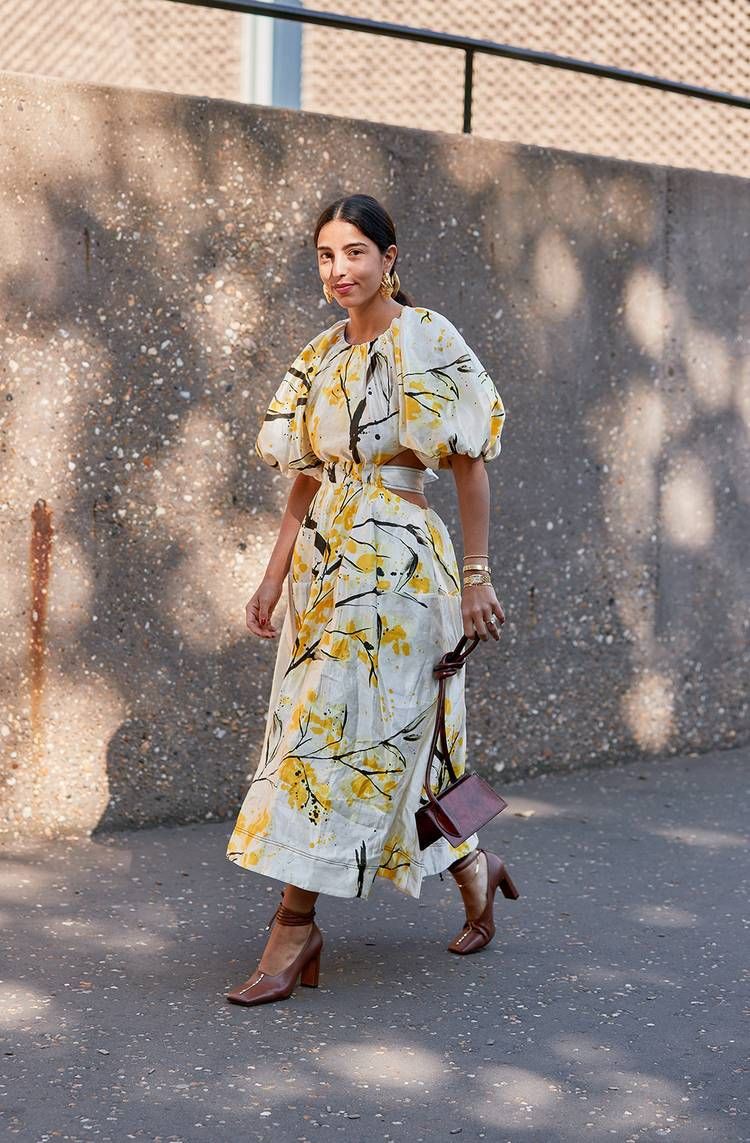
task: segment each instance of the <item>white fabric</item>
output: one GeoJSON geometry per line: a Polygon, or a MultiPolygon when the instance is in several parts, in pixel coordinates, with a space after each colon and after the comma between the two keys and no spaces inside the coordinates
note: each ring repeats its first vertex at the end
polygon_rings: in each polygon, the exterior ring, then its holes
{"type": "MultiPolygon", "coordinates": [[[[359,346],[345,343],[342,320],[313,339],[294,360],[272,399],[255,443],[258,456],[290,477],[301,471],[321,481],[296,539],[287,581],[288,607],[281,630],[260,759],[227,847],[227,857],[239,865],[300,887],[340,896],[368,896],[377,875],[390,879],[397,888],[418,898],[423,876],[442,871],[477,845],[475,836],[453,849],[443,838],[423,852],[418,847],[414,814],[423,801],[422,782],[435,720],[438,684],[431,670],[440,657],[457,645],[463,632],[459,571],[450,535],[440,515],[399,495],[392,482],[399,479],[428,481],[438,475],[384,462],[411,447],[431,469],[450,454],[497,457],[505,412],[494,383],[453,325],[433,310],[406,307],[381,336],[359,346]]],[[[460,776],[466,761],[465,667],[447,680],[446,723],[454,771],[460,776]]],[[[433,763],[433,789],[443,788],[448,770],[440,760],[433,763]]]]}

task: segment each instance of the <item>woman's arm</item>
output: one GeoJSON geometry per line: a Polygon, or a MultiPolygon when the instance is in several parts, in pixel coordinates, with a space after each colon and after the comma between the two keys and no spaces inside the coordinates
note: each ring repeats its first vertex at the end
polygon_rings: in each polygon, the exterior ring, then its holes
{"type": "MultiPolygon", "coordinates": [[[[465,454],[455,454],[450,457],[450,464],[456,483],[465,555],[488,555],[490,491],[486,467],[482,456],[474,458],[465,454]]],[[[464,633],[469,639],[477,635],[485,642],[490,632],[497,641],[500,636],[500,626],[505,620],[505,614],[491,584],[464,586],[462,597],[462,614],[464,625],[464,633]],[[499,621],[494,625],[486,623],[494,613],[499,621]]]]}
{"type": "Polygon", "coordinates": [[[299,529],[320,484],[316,478],[300,473],[295,477],[282,518],[279,533],[260,585],[246,606],[246,622],[250,631],[259,636],[272,637],[278,633],[271,623],[270,618],[282,592],[285,579],[291,565],[292,554],[299,529]]]}

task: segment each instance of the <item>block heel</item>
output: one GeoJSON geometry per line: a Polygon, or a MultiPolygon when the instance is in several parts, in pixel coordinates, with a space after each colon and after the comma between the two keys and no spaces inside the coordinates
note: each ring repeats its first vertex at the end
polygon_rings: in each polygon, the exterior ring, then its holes
{"type": "Polygon", "coordinates": [[[320,958],[319,953],[312,959],[311,959],[303,969],[300,976],[300,985],[317,989],[319,982],[320,958]]]}
{"type": "Polygon", "coordinates": [[[232,1003],[246,1006],[252,1006],[288,998],[292,993],[298,980],[302,986],[318,987],[321,953],[323,945],[322,935],[314,921],[315,909],[305,914],[295,912],[284,905],[282,900],[270,922],[269,929],[274,922],[284,925],[311,925],[311,930],[305,943],[295,959],[282,972],[272,975],[256,970],[255,974],[241,985],[224,995],[232,1003]]]}
{"type": "Polygon", "coordinates": [[[504,897],[512,899],[518,899],[519,893],[509,873],[504,869],[501,875],[499,886],[504,897]]]}

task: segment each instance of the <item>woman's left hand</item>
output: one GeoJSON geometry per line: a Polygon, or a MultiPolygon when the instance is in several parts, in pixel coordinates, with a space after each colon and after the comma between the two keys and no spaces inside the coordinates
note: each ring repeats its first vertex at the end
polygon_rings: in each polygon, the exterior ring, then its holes
{"type": "Polygon", "coordinates": [[[505,614],[502,606],[498,600],[493,587],[489,584],[464,585],[462,597],[462,614],[465,637],[472,639],[477,636],[483,641],[487,640],[490,634],[497,641],[500,637],[500,628],[505,621],[505,614]]]}

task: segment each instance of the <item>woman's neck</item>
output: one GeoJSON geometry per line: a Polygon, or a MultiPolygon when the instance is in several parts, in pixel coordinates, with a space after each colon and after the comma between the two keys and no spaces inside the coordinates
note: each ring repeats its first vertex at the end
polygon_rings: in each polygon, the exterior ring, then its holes
{"type": "Polygon", "coordinates": [[[381,335],[400,314],[404,306],[389,306],[383,311],[379,310],[375,313],[371,310],[361,313],[359,309],[349,311],[349,318],[344,327],[344,338],[350,344],[357,344],[370,341],[381,335]]]}

